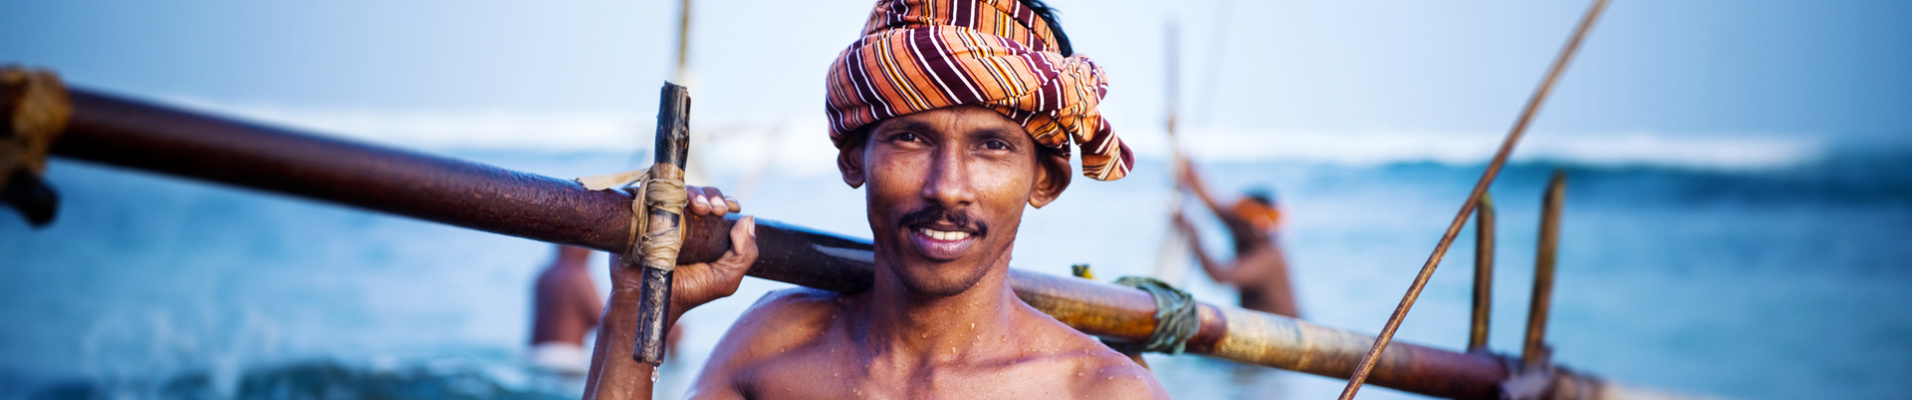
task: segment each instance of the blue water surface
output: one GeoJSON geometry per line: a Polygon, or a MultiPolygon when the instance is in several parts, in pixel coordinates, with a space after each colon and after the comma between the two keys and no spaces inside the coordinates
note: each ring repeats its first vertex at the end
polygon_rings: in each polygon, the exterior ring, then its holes
{"type": "MultiPolygon", "coordinates": [[[[0,390],[2,398],[575,398],[575,385],[547,380],[517,362],[527,337],[529,283],[553,251],[547,244],[352,210],[323,203],[79,162],[55,161],[48,176],[64,197],[56,223],[36,231],[12,214],[0,218],[0,390]]],[[[1527,311],[1540,193],[1551,171],[1565,170],[1570,180],[1549,335],[1558,362],[1616,381],[1671,391],[1739,398],[1905,398],[1912,392],[1912,245],[1912,150],[1847,149],[1811,163],[1776,168],[1716,170],[1636,165],[1558,165],[1537,161],[1512,165],[1493,188],[1500,224],[1492,348],[1515,354],[1527,311]]],[[[1414,163],[1355,166],[1263,162],[1204,165],[1218,189],[1273,186],[1287,212],[1285,240],[1306,318],[1362,333],[1378,331],[1484,166],[1414,163]]],[[[1149,273],[1166,229],[1169,188],[1162,163],[1144,161],[1133,176],[1113,184],[1078,179],[1058,203],[1027,214],[1015,256],[1018,267],[1063,275],[1073,263],[1091,263],[1103,277],[1149,273]]],[[[1339,380],[1245,367],[1195,356],[1149,356],[1156,373],[1177,398],[1326,398],[1341,390],[1339,380]]],[[[744,200],[747,214],[866,237],[861,194],[832,175],[775,170],[744,200]]],[[[1399,333],[1400,341],[1457,349],[1465,343],[1473,244],[1471,228],[1463,234],[1399,333]]],[[[761,292],[787,286],[751,278],[739,294],[686,316],[686,343],[664,369],[663,397],[676,396],[729,322],[761,292]]],[[[629,154],[473,151],[448,154],[561,178],[622,170],[631,163],[629,154]]],[[[1197,277],[1188,284],[1200,299],[1226,304],[1234,293],[1197,277]]],[[[1362,398],[1412,398],[1400,392],[1370,387],[1362,398]]],[[[1224,252],[1212,222],[1210,248],[1224,252]]],[[[716,176],[721,185],[740,177],[716,176]]]]}

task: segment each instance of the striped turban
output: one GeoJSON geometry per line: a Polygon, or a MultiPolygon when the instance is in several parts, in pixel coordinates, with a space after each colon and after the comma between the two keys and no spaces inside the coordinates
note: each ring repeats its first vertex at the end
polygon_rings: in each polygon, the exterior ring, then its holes
{"type": "Polygon", "coordinates": [[[844,148],[851,133],[880,120],[933,109],[962,105],[987,107],[1022,125],[1037,143],[1069,156],[1071,138],[1082,150],[1083,175],[1106,182],[1124,177],[1133,165],[1133,153],[1115,134],[1096,106],[1108,90],[1103,70],[1085,56],[1060,54],[1056,34],[1044,18],[1018,0],[881,0],[864,28],[865,35],[840,54],[827,75],[827,112],[831,123],[830,136],[837,147],[844,148]]]}

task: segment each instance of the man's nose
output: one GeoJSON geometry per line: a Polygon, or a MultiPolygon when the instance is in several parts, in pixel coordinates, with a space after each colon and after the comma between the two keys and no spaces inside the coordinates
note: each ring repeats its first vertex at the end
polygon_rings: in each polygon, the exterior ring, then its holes
{"type": "Polygon", "coordinates": [[[944,149],[939,151],[929,170],[922,195],[926,200],[936,202],[946,207],[953,208],[969,205],[975,199],[967,162],[961,153],[952,149],[944,149]]]}

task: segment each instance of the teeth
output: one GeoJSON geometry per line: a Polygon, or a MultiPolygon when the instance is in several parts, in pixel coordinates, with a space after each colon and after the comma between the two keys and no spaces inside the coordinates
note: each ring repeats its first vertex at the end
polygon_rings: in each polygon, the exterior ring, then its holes
{"type": "Polygon", "coordinates": [[[924,228],[918,230],[924,234],[924,235],[937,240],[948,241],[953,241],[965,239],[970,235],[965,232],[942,231],[929,229],[924,228]]]}

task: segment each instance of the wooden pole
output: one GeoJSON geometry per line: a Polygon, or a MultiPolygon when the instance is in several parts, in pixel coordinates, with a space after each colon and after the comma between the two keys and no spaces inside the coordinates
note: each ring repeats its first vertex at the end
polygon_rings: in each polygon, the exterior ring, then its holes
{"type": "MultiPolygon", "coordinates": [[[[651,244],[652,238],[679,238],[683,215],[683,199],[657,199],[657,191],[653,190],[647,199],[648,221],[645,225],[644,242],[639,244],[641,252],[657,254],[626,253],[626,258],[631,261],[642,260],[642,294],[636,340],[632,356],[637,361],[656,366],[663,362],[665,348],[665,337],[668,333],[666,318],[669,313],[674,266],[678,264],[675,252],[681,254],[681,248],[651,244]]],[[[667,82],[660,91],[660,98],[653,152],[655,164],[649,171],[652,178],[675,182],[681,187],[689,147],[688,124],[691,102],[685,87],[667,82]]],[[[680,190],[672,196],[683,196],[680,190]]],[[[654,189],[648,186],[641,190],[654,189]]]]}
{"type": "Polygon", "coordinates": [[[1492,296],[1495,235],[1495,213],[1490,194],[1480,199],[1476,221],[1476,250],[1470,333],[1467,349],[1470,353],[1488,351],[1488,338],[1492,296]]]}
{"type": "Polygon", "coordinates": [[[1569,63],[1588,32],[1606,5],[1607,0],[1595,0],[1581,21],[1575,32],[1550,69],[1540,86],[1530,99],[1521,115],[1441,238],[1436,247],[1415,278],[1339,397],[1340,400],[1352,400],[1411,308],[1479,200],[1493,181],[1565,68],[1569,63]]]}
{"type": "Polygon", "coordinates": [[[1556,170],[1551,177],[1544,197],[1536,260],[1535,277],[1522,356],[1523,362],[1528,365],[1544,365],[1550,358],[1550,350],[1545,343],[1545,333],[1548,320],[1555,274],[1560,225],[1559,221],[1564,203],[1566,177],[1563,171],[1556,170]]]}

